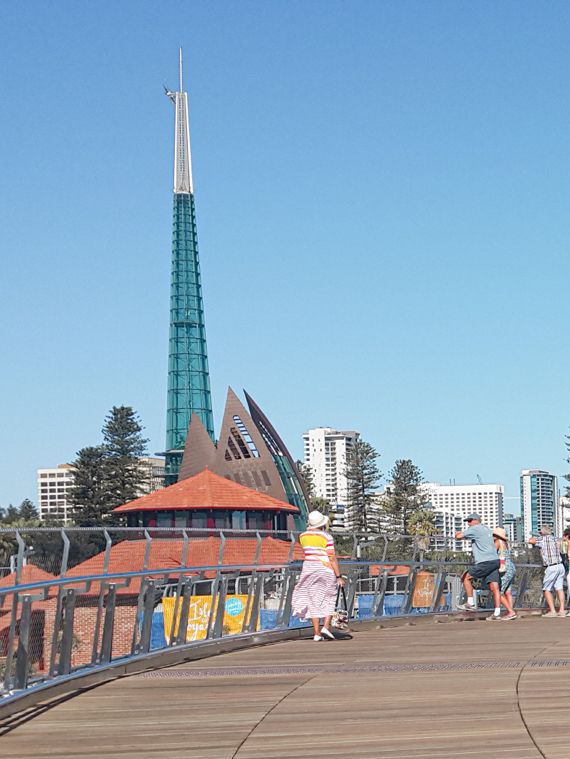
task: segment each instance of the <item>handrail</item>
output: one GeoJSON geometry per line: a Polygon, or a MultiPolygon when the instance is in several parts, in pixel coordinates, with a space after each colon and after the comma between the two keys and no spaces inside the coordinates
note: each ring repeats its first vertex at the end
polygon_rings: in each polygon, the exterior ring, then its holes
{"type": "MultiPolygon", "coordinates": [[[[21,583],[6,587],[0,587],[0,596],[15,592],[23,593],[27,590],[39,589],[72,584],[89,583],[122,579],[134,579],[138,577],[169,575],[181,575],[191,573],[197,573],[218,571],[222,573],[243,570],[269,571],[290,566],[296,567],[302,565],[302,559],[287,562],[276,562],[263,564],[249,563],[205,565],[198,565],[182,567],[171,567],[149,568],[137,571],[87,575],[56,577],[52,580],[30,583],[21,583]]],[[[426,560],[420,561],[398,560],[350,560],[342,559],[338,561],[341,566],[386,567],[406,566],[411,567],[424,566],[432,568],[439,568],[464,567],[470,563],[466,561],[444,561],[426,560]]],[[[541,564],[517,563],[517,568],[542,568],[541,564]]]]}
{"type": "MultiPolygon", "coordinates": [[[[126,579],[132,579],[140,577],[197,573],[217,571],[222,572],[229,572],[244,569],[251,569],[268,571],[289,566],[284,563],[272,563],[268,564],[250,564],[194,566],[179,567],[148,568],[140,571],[74,576],[56,577],[52,580],[23,584],[17,584],[7,587],[0,588],[0,595],[17,592],[21,594],[28,590],[47,588],[56,586],[69,585],[126,579]]],[[[301,564],[300,560],[292,564],[301,564]]]]}

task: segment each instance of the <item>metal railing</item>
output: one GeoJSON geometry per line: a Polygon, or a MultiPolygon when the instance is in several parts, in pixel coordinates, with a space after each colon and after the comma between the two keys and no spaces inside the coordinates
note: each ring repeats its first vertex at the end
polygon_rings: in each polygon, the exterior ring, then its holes
{"type": "MultiPolygon", "coordinates": [[[[175,566],[152,566],[152,548],[160,543],[161,555],[172,545],[167,538],[159,540],[149,534],[144,539],[143,566],[135,570],[113,570],[112,542],[107,541],[97,560],[102,568],[96,573],[81,573],[81,563],[73,570],[65,566],[65,540],[60,574],[50,579],[26,581],[25,566],[26,542],[19,535],[14,572],[0,588],[0,663],[1,671],[0,705],[12,702],[35,690],[47,688],[84,673],[104,670],[122,662],[132,662],[161,651],[188,650],[205,642],[237,637],[251,641],[268,631],[290,631],[307,623],[292,616],[292,595],[302,563],[294,558],[293,534],[280,542],[283,560],[262,563],[263,547],[259,533],[254,536],[254,559],[247,563],[223,563],[228,545],[225,535],[219,536],[218,561],[209,565],[188,563],[192,538],[185,532],[175,566]]],[[[346,558],[340,564],[347,579],[346,594],[350,619],[364,620],[399,615],[454,612],[461,593],[460,578],[468,562],[432,558],[392,560],[346,558]]],[[[538,605],[541,601],[542,566],[532,563],[519,563],[513,591],[517,607],[538,605]]],[[[486,601],[483,591],[479,596],[480,605],[486,601]]]]}
{"type": "MultiPolygon", "coordinates": [[[[169,541],[176,547],[178,564],[194,563],[193,551],[200,543],[213,538],[216,543],[216,550],[210,549],[210,564],[225,563],[225,548],[231,540],[254,541],[255,545],[250,551],[249,561],[255,564],[261,555],[261,542],[264,537],[292,546],[297,540],[298,532],[285,531],[281,532],[256,530],[157,527],[149,528],[128,527],[86,528],[75,527],[55,528],[0,528],[0,578],[16,573],[20,579],[25,565],[31,565],[57,577],[63,577],[72,569],[96,557],[103,558],[102,571],[112,566],[122,544],[132,542],[138,550],[130,554],[130,571],[144,570],[149,563],[153,563],[155,548],[164,541],[169,541]]],[[[338,555],[356,559],[400,562],[426,559],[469,560],[468,555],[457,551],[458,542],[454,538],[437,535],[428,537],[380,533],[355,533],[343,531],[334,532],[338,555]]],[[[513,552],[517,561],[534,563],[538,558],[538,552],[526,546],[513,546],[513,552]]],[[[122,568],[127,569],[123,555],[122,568]]]]}

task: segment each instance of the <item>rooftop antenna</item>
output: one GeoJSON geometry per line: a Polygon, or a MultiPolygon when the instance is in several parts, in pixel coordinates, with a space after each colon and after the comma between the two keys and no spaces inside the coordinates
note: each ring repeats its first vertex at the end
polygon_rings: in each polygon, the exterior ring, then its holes
{"type": "Polygon", "coordinates": [[[183,90],[183,74],[182,53],[182,49],[180,46],[179,51],[179,83],[180,87],[179,91],[182,92],[183,90]]]}

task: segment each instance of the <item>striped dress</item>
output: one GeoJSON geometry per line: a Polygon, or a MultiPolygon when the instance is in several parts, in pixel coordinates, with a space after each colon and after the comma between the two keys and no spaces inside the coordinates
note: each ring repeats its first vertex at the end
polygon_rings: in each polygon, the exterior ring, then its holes
{"type": "Polygon", "coordinates": [[[294,590],[292,600],[292,613],[302,619],[327,617],[333,614],[335,610],[337,591],[336,577],[329,557],[335,555],[333,539],[330,534],[321,530],[308,530],[300,535],[299,541],[304,551],[304,560],[300,577],[294,590]]]}

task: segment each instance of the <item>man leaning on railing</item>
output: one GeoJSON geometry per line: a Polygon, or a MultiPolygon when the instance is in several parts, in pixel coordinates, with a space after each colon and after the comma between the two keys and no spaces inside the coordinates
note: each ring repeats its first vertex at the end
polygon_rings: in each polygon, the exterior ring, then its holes
{"type": "Polygon", "coordinates": [[[467,603],[458,605],[459,609],[467,611],[476,611],[472,580],[477,579],[481,581],[482,585],[488,585],[493,597],[494,605],[494,613],[486,619],[490,621],[500,620],[500,593],[499,558],[491,529],[481,523],[481,518],[479,514],[473,513],[464,518],[468,525],[467,530],[457,532],[455,536],[458,540],[472,540],[472,550],[475,563],[463,575],[462,580],[467,596],[467,603]]]}

